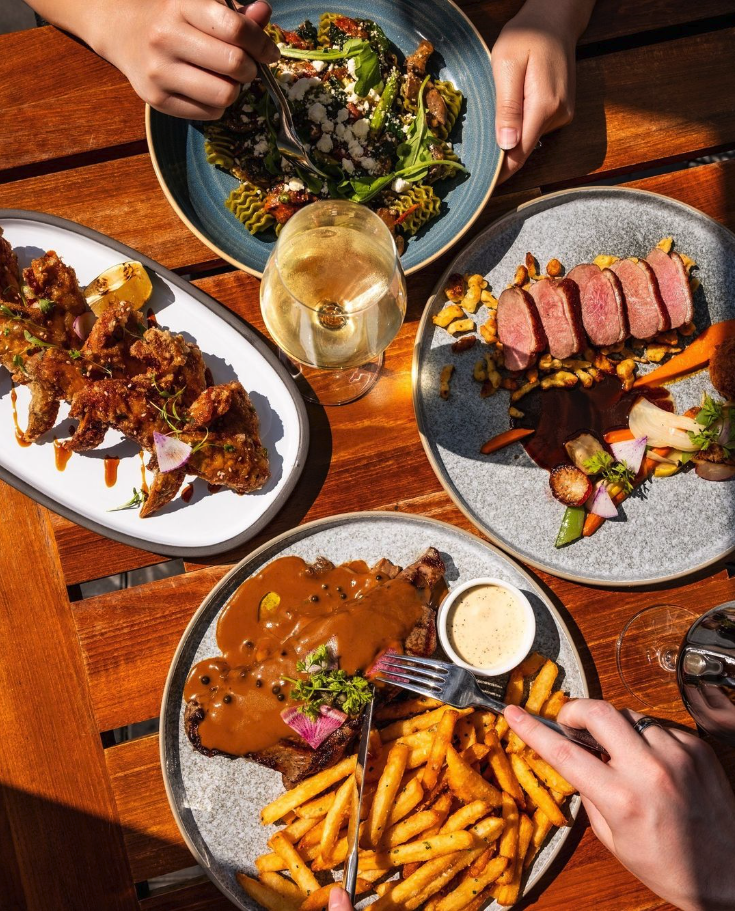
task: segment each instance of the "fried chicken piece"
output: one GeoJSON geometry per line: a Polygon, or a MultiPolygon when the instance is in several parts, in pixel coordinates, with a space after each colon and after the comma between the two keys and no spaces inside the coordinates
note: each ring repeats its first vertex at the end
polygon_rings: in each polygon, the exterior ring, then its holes
{"type": "Polygon", "coordinates": [[[20,288],[20,272],[17,257],[10,244],[3,236],[3,231],[0,227],[0,300],[9,303],[22,303],[20,288]]]}
{"type": "Polygon", "coordinates": [[[186,341],[183,337],[158,328],[150,328],[143,334],[143,339],[134,343],[131,348],[131,355],[155,373],[157,384],[162,388],[168,390],[183,389],[180,402],[185,406],[190,405],[211,383],[211,375],[207,369],[198,345],[186,341]]]}
{"type": "Polygon", "coordinates": [[[112,376],[130,376],[145,372],[147,368],[145,362],[133,355],[131,349],[143,336],[147,325],[144,317],[127,302],[121,302],[107,308],[96,321],[82,347],[83,353],[102,367],[111,371],[112,376]]]}
{"type": "Polygon", "coordinates": [[[154,478],[150,486],[149,493],[139,513],[140,518],[147,518],[174,498],[184,482],[187,471],[186,465],[165,473],[158,471],[155,455],[149,460],[148,468],[155,471],[154,478]]]}
{"type": "Polygon", "coordinates": [[[78,282],[74,269],[64,264],[54,251],[49,251],[43,256],[33,260],[30,266],[23,271],[23,277],[27,290],[27,305],[32,319],[46,327],[57,344],[70,348],[78,347],[80,339],[74,331],[73,325],[76,318],[89,310],[78,282]]]}

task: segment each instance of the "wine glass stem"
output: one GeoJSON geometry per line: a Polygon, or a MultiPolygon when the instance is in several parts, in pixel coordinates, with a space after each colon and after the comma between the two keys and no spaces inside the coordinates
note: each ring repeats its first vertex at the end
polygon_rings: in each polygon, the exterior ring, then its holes
{"type": "Polygon", "coordinates": [[[660,650],[658,658],[659,659],[659,663],[664,670],[675,673],[676,669],[679,651],[678,647],[673,647],[669,646],[660,650]]]}

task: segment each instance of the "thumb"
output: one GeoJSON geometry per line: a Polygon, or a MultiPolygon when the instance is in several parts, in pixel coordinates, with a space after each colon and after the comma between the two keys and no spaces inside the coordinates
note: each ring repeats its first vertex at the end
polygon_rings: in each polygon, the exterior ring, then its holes
{"type": "Polygon", "coordinates": [[[496,88],[496,112],[495,125],[497,142],[502,150],[512,150],[520,141],[522,133],[525,73],[527,61],[514,58],[497,57],[493,58],[493,71],[496,88]]]}
{"type": "Polygon", "coordinates": [[[329,892],[328,911],[353,911],[348,894],[343,888],[336,886],[329,892]]]}
{"type": "Polygon", "coordinates": [[[272,11],[271,6],[264,0],[254,0],[256,1],[241,6],[240,11],[259,26],[263,28],[269,23],[272,11]]]}

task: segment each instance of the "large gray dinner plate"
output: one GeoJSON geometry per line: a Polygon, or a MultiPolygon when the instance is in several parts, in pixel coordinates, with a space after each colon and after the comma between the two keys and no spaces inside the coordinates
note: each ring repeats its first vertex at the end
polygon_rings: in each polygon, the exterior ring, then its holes
{"type": "MultiPolygon", "coordinates": [[[[529,598],[536,614],[537,636],[533,648],[558,662],[562,688],[576,698],[589,694],[583,667],[569,632],[558,612],[529,575],[501,552],[476,537],[444,523],[422,517],[376,512],[346,514],[310,523],[272,540],[235,567],[213,590],[203,602],[184,633],[172,663],[164,693],[161,714],[161,760],[167,793],[175,817],[188,846],[214,883],[240,908],[252,911],[258,906],[244,894],[234,878],[237,871],[255,872],[254,859],[267,851],[267,840],[275,829],[262,826],[258,818],[261,808],[283,791],[279,775],[253,763],[221,757],[208,758],[194,751],[183,730],[183,687],[193,663],[218,652],[215,638],[217,617],[242,582],[277,557],[294,554],[311,561],[322,554],[337,563],[361,558],[372,564],[384,557],[405,566],[414,560],[429,546],[438,548],[447,565],[447,581],[451,588],[473,577],[497,576],[519,587],[529,598]]],[[[552,862],[571,830],[567,827],[556,831],[533,864],[525,887],[529,890],[552,862]]],[[[570,805],[571,817],[576,817],[579,801],[575,796],[570,805]]]]}
{"type": "MultiPolygon", "coordinates": [[[[519,443],[488,457],[480,454],[481,443],[509,427],[507,391],[482,400],[471,374],[478,348],[459,356],[450,353],[451,336],[430,321],[446,300],[442,291],[451,272],[483,273],[497,296],[509,283],[528,250],[536,255],[542,267],[551,257],[558,257],[568,270],[603,253],[643,257],[664,236],[674,235],[676,248],[697,260],[701,284],[694,296],[697,330],[719,321],[735,318],[735,235],[702,213],[682,203],[649,192],[615,188],[566,190],[522,206],[488,227],[456,257],[438,283],[428,303],[417,336],[413,366],[415,411],[424,448],[440,481],[461,510],[496,543],[529,564],[565,578],[600,585],[629,586],[673,580],[714,563],[735,550],[735,481],[723,483],[706,482],[690,472],[647,484],[642,492],[626,501],[617,520],[609,521],[593,536],[558,550],[554,545],[564,508],[550,496],[547,473],[533,462],[519,443]],[[437,396],[441,366],[451,362],[457,365],[448,401],[437,396]]],[[[714,392],[706,371],[670,386],[678,412],[699,404],[702,391],[714,392]]],[[[480,324],[487,318],[483,308],[478,313],[480,324]]]]}

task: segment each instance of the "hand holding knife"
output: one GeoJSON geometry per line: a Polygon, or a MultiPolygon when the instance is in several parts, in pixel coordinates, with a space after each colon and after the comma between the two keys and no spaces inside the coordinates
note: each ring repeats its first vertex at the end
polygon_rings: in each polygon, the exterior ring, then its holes
{"type": "Polygon", "coordinates": [[[374,699],[366,707],[363,720],[354,778],[355,782],[355,791],[352,811],[348,828],[348,841],[349,851],[344,870],[343,886],[349,897],[350,901],[354,906],[356,883],[358,868],[358,861],[360,826],[360,814],[365,782],[365,770],[367,765],[373,713],[374,699]]]}

